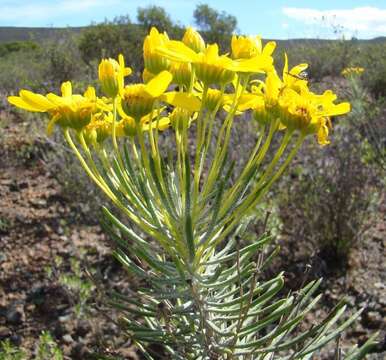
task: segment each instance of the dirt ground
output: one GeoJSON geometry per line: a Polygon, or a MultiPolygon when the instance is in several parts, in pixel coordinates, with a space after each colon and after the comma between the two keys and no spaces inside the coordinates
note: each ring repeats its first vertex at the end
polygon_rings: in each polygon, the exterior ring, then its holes
{"type": "MultiPolygon", "coordinates": [[[[3,123],[0,141],[0,318],[0,341],[8,339],[14,344],[22,347],[33,357],[41,330],[49,330],[63,351],[67,359],[89,359],[97,358],[92,352],[105,356],[119,356],[124,359],[136,359],[140,358],[113,322],[104,317],[91,306],[87,306],[82,317],[76,311],[79,301],[55,273],[74,273],[73,262],[79,261],[81,267],[97,268],[107,288],[127,288],[127,276],[111,256],[107,240],[99,226],[85,224],[71,216],[74,210],[67,202],[58,183],[40,157],[29,150],[28,126],[24,122],[16,121],[3,123]]],[[[373,331],[382,330],[380,337],[384,336],[386,325],[385,251],[386,245],[386,204],[384,204],[376,225],[350,258],[350,268],[345,274],[328,277],[324,284],[325,296],[320,310],[312,316],[319,317],[346,293],[349,308],[353,311],[361,307],[367,307],[360,319],[346,334],[343,340],[347,342],[363,342],[373,331]]],[[[319,259],[303,259],[296,249],[284,244],[281,259],[287,265],[286,272],[289,284],[295,286],[307,263],[311,261],[313,269],[311,276],[325,275],[325,264],[319,259]]],[[[386,354],[380,352],[369,356],[374,359],[383,359],[386,354]]],[[[98,298],[92,298],[88,303],[98,304],[98,298]]],[[[322,356],[331,356],[331,351],[322,356]]],[[[1,114],[0,122],[6,115],[1,114]]]]}

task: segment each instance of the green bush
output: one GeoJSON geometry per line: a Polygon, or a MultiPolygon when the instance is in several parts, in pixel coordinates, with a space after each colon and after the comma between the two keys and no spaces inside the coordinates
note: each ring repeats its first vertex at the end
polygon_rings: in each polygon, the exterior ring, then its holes
{"type": "Polygon", "coordinates": [[[117,58],[121,52],[124,56],[128,65],[137,71],[143,69],[142,58],[142,40],[146,33],[145,29],[137,25],[131,23],[129,17],[122,17],[109,22],[94,25],[87,28],[82,32],[79,41],[79,49],[81,57],[85,63],[92,67],[94,62],[106,57],[117,58]]]}
{"type": "Polygon", "coordinates": [[[363,162],[360,138],[352,128],[342,127],[339,131],[341,135],[339,140],[334,139],[333,143],[321,151],[310,145],[302,154],[299,160],[303,165],[304,170],[298,172],[292,171],[290,185],[283,187],[284,193],[280,203],[280,215],[285,233],[290,236],[290,241],[300,247],[316,249],[320,256],[331,266],[344,264],[347,260],[351,249],[361,238],[363,231],[367,229],[369,222],[369,209],[372,203],[373,170],[363,162]]]}
{"type": "Polygon", "coordinates": [[[31,50],[35,50],[39,49],[39,45],[35,42],[31,41],[16,41],[12,42],[9,42],[1,44],[0,45],[0,57],[2,57],[14,52],[25,51],[31,50]]]}

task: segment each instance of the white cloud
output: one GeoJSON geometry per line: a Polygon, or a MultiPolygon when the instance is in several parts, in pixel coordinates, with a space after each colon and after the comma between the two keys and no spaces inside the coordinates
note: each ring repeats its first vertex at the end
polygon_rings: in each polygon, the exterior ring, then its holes
{"type": "Polygon", "coordinates": [[[282,12],[288,17],[306,24],[317,24],[325,27],[338,26],[343,27],[344,31],[356,32],[361,37],[370,37],[386,35],[386,9],[382,9],[374,7],[367,7],[358,7],[350,9],[322,10],[307,8],[286,7],[282,8],[282,12]]]}

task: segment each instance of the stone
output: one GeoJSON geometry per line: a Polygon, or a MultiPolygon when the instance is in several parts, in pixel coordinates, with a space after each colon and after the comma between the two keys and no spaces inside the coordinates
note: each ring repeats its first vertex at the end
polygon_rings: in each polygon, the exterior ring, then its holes
{"type": "Polygon", "coordinates": [[[62,338],[65,343],[70,344],[74,342],[74,341],[71,335],[69,334],[67,334],[62,337],[62,338]]]}
{"type": "Polygon", "coordinates": [[[7,338],[11,335],[11,330],[8,328],[4,326],[0,326],[0,340],[3,340],[7,338]]]}
{"type": "Polygon", "coordinates": [[[15,325],[19,325],[23,323],[25,318],[25,315],[23,310],[22,307],[12,307],[8,309],[6,313],[6,321],[8,324],[15,325]]]}

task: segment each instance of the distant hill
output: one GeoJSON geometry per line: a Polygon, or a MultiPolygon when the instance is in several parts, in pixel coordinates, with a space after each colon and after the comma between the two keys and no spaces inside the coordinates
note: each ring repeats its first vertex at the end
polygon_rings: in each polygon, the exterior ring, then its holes
{"type": "Polygon", "coordinates": [[[28,27],[0,27],[0,43],[31,40],[38,42],[43,41],[49,39],[54,39],[67,32],[78,33],[84,28],[80,27],[56,28],[40,27],[42,28],[28,27]]]}
{"type": "MultiPolygon", "coordinates": [[[[76,34],[88,27],[69,27],[65,28],[45,27],[0,27],[0,43],[31,40],[38,42],[50,39],[55,39],[68,32],[76,34]]],[[[276,40],[278,44],[290,44],[295,45],[301,43],[318,44],[334,40],[317,39],[299,38],[298,39],[276,40]]],[[[359,42],[381,43],[386,42],[386,37],[381,36],[368,40],[356,40],[359,42]]]]}

